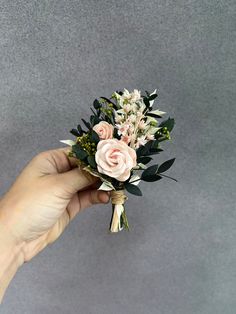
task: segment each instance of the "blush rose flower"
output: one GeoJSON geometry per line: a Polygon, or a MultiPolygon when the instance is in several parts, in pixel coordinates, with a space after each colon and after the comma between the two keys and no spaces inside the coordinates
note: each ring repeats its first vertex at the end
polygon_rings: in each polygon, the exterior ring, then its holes
{"type": "Polygon", "coordinates": [[[136,166],[137,162],[137,158],[135,150],[130,147],[124,142],[120,140],[116,139],[106,139],[108,140],[103,140],[98,143],[97,147],[97,151],[95,155],[95,159],[97,164],[98,171],[103,174],[107,175],[116,179],[122,182],[126,181],[129,177],[132,168],[136,166]]]}
{"type": "Polygon", "coordinates": [[[101,121],[93,127],[93,129],[98,135],[101,140],[109,139],[113,138],[113,135],[114,129],[113,125],[112,125],[105,121],[101,121]]]}

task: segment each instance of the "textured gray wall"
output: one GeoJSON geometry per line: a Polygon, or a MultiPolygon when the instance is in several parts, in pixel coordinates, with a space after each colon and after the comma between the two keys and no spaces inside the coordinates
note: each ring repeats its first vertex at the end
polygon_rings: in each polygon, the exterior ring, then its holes
{"type": "Polygon", "coordinates": [[[158,87],[160,108],[176,118],[177,125],[173,134],[174,142],[165,146],[167,151],[160,156],[160,161],[174,156],[178,159],[170,174],[179,179],[179,183],[164,180],[155,184],[142,184],[144,198],[130,196],[127,208],[131,231],[112,236],[107,233],[111,211],[110,206],[98,206],[86,211],[77,218],[58,241],[20,270],[9,288],[0,312],[5,314],[55,314],[109,314],[143,314],[234,314],[236,310],[236,269],[235,152],[235,97],[235,31],[235,1],[140,1],[91,0],[83,1],[6,1],[0,1],[0,181],[1,194],[9,187],[20,170],[32,156],[43,150],[60,146],[59,140],[70,137],[68,131],[89,113],[89,106],[95,97],[104,95],[109,96],[115,89],[134,88],[153,90],[158,87]]]}

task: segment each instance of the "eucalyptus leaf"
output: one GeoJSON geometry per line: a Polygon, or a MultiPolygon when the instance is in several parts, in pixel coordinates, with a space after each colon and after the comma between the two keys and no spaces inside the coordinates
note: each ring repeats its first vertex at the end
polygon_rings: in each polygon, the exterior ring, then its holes
{"type": "Polygon", "coordinates": [[[137,161],[139,163],[141,163],[145,165],[151,161],[152,159],[153,158],[146,156],[142,156],[144,157],[139,157],[137,161]]]}
{"type": "Polygon", "coordinates": [[[93,130],[91,132],[91,140],[96,143],[97,143],[101,140],[100,139],[97,133],[93,130]]]}
{"type": "Polygon", "coordinates": [[[86,121],[83,119],[81,119],[85,125],[88,129],[91,129],[91,127],[90,123],[86,121]]]}
{"type": "Polygon", "coordinates": [[[89,155],[87,159],[89,164],[91,167],[96,169],[97,167],[96,161],[95,160],[95,156],[91,155],[89,155]]]}
{"type": "Polygon", "coordinates": [[[126,182],[125,185],[125,189],[130,193],[138,196],[142,196],[142,193],[139,187],[133,184],[129,183],[126,182]]]}
{"type": "Polygon", "coordinates": [[[171,159],[167,161],[166,160],[163,164],[162,163],[158,169],[158,173],[162,173],[168,170],[173,164],[175,160],[175,158],[174,158],[172,159],[171,159]]]}
{"type": "Polygon", "coordinates": [[[144,103],[148,109],[150,107],[150,103],[147,97],[144,97],[143,99],[144,103]]]}
{"type": "Polygon", "coordinates": [[[153,165],[144,170],[141,177],[142,179],[148,176],[153,175],[157,173],[158,165],[156,164],[154,165],[153,165]]]}
{"type": "Polygon", "coordinates": [[[113,105],[112,106],[116,109],[117,109],[117,107],[115,103],[114,103],[109,99],[105,97],[99,97],[108,103],[113,105]]]}
{"type": "Polygon", "coordinates": [[[81,136],[80,135],[80,134],[76,129],[72,129],[71,131],[70,129],[70,133],[77,137],[81,136]]]}
{"type": "Polygon", "coordinates": [[[157,149],[152,149],[150,150],[148,156],[149,154],[149,156],[158,154],[164,150],[159,148],[157,149]]]}
{"type": "Polygon", "coordinates": [[[83,160],[87,157],[87,152],[81,148],[77,145],[73,145],[72,148],[72,150],[75,154],[78,159],[83,160]]]}
{"type": "Polygon", "coordinates": [[[157,94],[153,93],[155,94],[151,94],[149,97],[149,101],[154,100],[156,97],[157,99],[157,94]]]}
{"type": "Polygon", "coordinates": [[[176,121],[172,118],[168,118],[168,119],[162,122],[159,126],[160,127],[166,127],[169,132],[171,132],[174,126],[175,122],[176,121]]]}
{"type": "Polygon", "coordinates": [[[142,180],[148,182],[154,182],[159,180],[163,178],[161,176],[157,174],[152,174],[154,175],[150,175],[143,177],[141,177],[142,180]]]}
{"type": "Polygon", "coordinates": [[[98,109],[102,106],[96,98],[93,103],[93,107],[96,109],[98,109]]]}
{"type": "Polygon", "coordinates": [[[77,129],[80,135],[82,135],[83,131],[84,132],[81,126],[82,125],[77,125],[77,129]]]}

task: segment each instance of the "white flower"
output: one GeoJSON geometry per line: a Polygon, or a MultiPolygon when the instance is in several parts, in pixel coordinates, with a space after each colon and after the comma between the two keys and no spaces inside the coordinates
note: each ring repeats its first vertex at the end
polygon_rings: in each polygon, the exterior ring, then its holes
{"type": "Polygon", "coordinates": [[[136,115],[135,114],[131,114],[129,117],[130,122],[133,123],[136,121],[136,115]]]}
{"type": "Polygon", "coordinates": [[[141,120],[138,125],[138,127],[140,130],[144,130],[146,126],[146,122],[143,120],[141,120]]]}
{"type": "Polygon", "coordinates": [[[126,122],[118,124],[116,124],[116,126],[118,130],[118,134],[121,135],[126,135],[127,131],[130,127],[129,121],[128,123],[126,120],[126,122]]]}
{"type": "Polygon", "coordinates": [[[147,139],[146,139],[145,135],[143,135],[137,138],[136,146],[135,144],[136,148],[138,148],[142,145],[145,145],[147,143],[147,139]]]}
{"type": "Polygon", "coordinates": [[[153,134],[151,134],[147,133],[146,136],[146,138],[148,141],[156,139],[155,138],[153,134]]]}
{"type": "Polygon", "coordinates": [[[141,92],[136,89],[134,89],[134,91],[130,93],[127,89],[124,89],[122,97],[123,99],[127,100],[127,101],[132,103],[133,101],[134,103],[137,102],[139,99],[140,101],[141,96],[141,92]]]}
{"type": "Polygon", "coordinates": [[[122,117],[124,116],[116,113],[115,114],[115,119],[116,123],[120,123],[123,122],[124,117],[122,117]]]}
{"type": "Polygon", "coordinates": [[[127,103],[128,104],[124,104],[123,107],[124,112],[126,113],[130,112],[131,108],[131,104],[127,103]]]}

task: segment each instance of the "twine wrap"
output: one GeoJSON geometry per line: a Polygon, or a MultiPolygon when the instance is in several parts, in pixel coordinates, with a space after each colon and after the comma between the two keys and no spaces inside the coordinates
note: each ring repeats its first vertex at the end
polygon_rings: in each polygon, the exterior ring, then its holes
{"type": "Polygon", "coordinates": [[[111,193],[111,202],[113,206],[113,213],[110,226],[110,232],[117,232],[123,229],[123,225],[125,222],[125,224],[128,229],[128,222],[125,213],[124,208],[124,204],[127,199],[128,199],[124,192],[124,190],[112,190],[111,193]]]}

